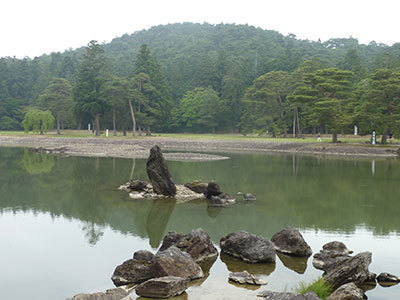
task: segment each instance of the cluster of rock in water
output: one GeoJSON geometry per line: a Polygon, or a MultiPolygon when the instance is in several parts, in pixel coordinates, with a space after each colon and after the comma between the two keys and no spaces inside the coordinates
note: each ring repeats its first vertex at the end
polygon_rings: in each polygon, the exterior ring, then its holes
{"type": "MultiPolygon", "coordinates": [[[[142,250],[135,252],[132,258],[117,266],[111,278],[114,284],[118,287],[122,286],[130,287],[126,289],[119,288],[108,291],[104,294],[78,294],[72,300],[104,299],[113,300],[122,299],[127,300],[132,299],[130,295],[130,289],[134,289],[137,295],[152,298],[169,298],[182,294],[189,286],[190,281],[204,277],[218,256],[218,250],[213,244],[209,236],[203,229],[199,228],[187,234],[181,234],[174,231],[168,232],[164,238],[161,246],[155,254],[148,251],[142,250]]],[[[397,284],[400,280],[395,276],[387,273],[383,273],[377,276],[369,271],[372,253],[368,252],[363,252],[353,256],[343,243],[335,241],[324,245],[322,250],[314,255],[313,263],[315,267],[324,271],[323,278],[334,290],[327,300],[351,299],[356,300],[366,299],[365,292],[359,287],[367,284],[376,284],[377,280],[381,285],[390,284],[397,284]]],[[[219,240],[222,254],[237,258],[249,264],[275,263],[277,253],[299,257],[308,257],[312,255],[312,251],[298,230],[288,227],[272,236],[271,240],[264,237],[243,231],[237,231],[229,234],[219,240]]],[[[265,290],[257,295],[263,299],[286,300],[319,300],[313,291],[301,296],[286,292],[277,292],[265,290]]],[[[246,271],[240,272],[231,272],[228,279],[240,284],[250,284],[261,285],[268,284],[265,279],[246,271]]]]}
{"type": "MultiPolygon", "coordinates": [[[[227,207],[236,202],[234,197],[226,193],[222,192],[220,186],[213,181],[206,183],[200,181],[196,181],[182,185],[175,185],[169,172],[160,148],[158,146],[154,146],[150,151],[150,155],[146,164],[146,171],[151,183],[145,181],[132,179],[127,183],[121,186],[120,189],[128,191],[131,198],[136,199],[153,199],[167,197],[174,197],[179,202],[185,202],[197,199],[207,199],[211,207],[227,207]]],[[[255,201],[256,199],[253,194],[247,193],[243,195],[243,200],[250,202],[255,201]]]]}
{"type": "MultiPolygon", "coordinates": [[[[164,238],[161,246],[156,254],[143,250],[135,252],[132,258],[117,266],[111,278],[115,286],[124,288],[118,288],[95,294],[81,294],[74,296],[71,300],[130,300],[136,296],[129,296],[133,288],[138,296],[153,298],[169,298],[182,294],[189,286],[190,281],[203,278],[218,256],[218,250],[213,244],[209,236],[203,229],[199,228],[187,234],[181,234],[174,231],[169,232],[164,238]]],[[[369,271],[372,256],[371,252],[363,252],[351,257],[352,252],[343,243],[335,241],[324,245],[321,251],[313,256],[313,267],[324,271],[323,278],[335,291],[326,299],[331,300],[347,299],[358,300],[366,299],[365,292],[359,287],[366,284],[375,285],[377,280],[381,285],[397,284],[400,280],[396,276],[383,272],[379,276],[369,271]]],[[[274,264],[277,254],[298,257],[308,257],[312,255],[312,251],[298,230],[288,227],[274,235],[270,240],[264,237],[243,231],[238,231],[228,234],[220,240],[221,254],[236,258],[248,264],[274,264]]],[[[147,165],[147,172],[152,184],[142,181],[134,180],[121,187],[130,191],[133,198],[157,197],[157,195],[187,199],[192,197],[196,199],[201,197],[208,198],[212,206],[226,206],[234,202],[233,198],[226,194],[221,192],[220,187],[214,182],[207,183],[195,182],[181,186],[175,186],[170,176],[159,147],[155,145],[152,149],[147,165]]],[[[286,300],[319,300],[315,293],[311,292],[301,295],[285,292],[277,292],[265,290],[257,295],[263,299],[286,300]]],[[[228,280],[241,284],[266,285],[267,281],[262,277],[246,270],[241,272],[230,272],[228,280]]],[[[244,199],[252,202],[256,198],[250,194],[245,194],[244,199]]]]}

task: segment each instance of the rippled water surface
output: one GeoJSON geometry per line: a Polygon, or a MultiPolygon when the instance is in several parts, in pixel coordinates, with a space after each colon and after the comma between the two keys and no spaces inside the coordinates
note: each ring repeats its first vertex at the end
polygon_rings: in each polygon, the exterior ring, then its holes
{"type": "MultiPolygon", "coordinates": [[[[375,273],[388,272],[400,275],[400,262],[398,258],[400,247],[400,165],[398,160],[345,159],[283,155],[228,155],[232,159],[213,162],[168,162],[174,181],[180,184],[195,180],[209,181],[215,179],[227,193],[252,192],[258,200],[251,204],[242,203],[239,196],[236,204],[228,208],[210,208],[204,200],[178,204],[170,200],[131,200],[126,192],[117,191],[117,187],[131,178],[146,179],[145,160],[65,157],[33,153],[21,148],[0,148],[0,265],[1,299],[35,299],[50,300],[65,299],[78,293],[103,291],[114,286],[110,278],[116,266],[132,256],[135,251],[145,249],[155,252],[165,234],[171,230],[186,233],[198,227],[205,228],[218,248],[219,239],[228,233],[241,229],[270,238],[276,232],[289,225],[299,229],[314,252],[318,252],[324,243],[334,240],[342,241],[355,252],[371,251],[373,260],[369,269],[375,273]]],[[[194,282],[181,299],[254,299],[259,291],[265,289],[290,291],[302,281],[308,282],[321,276],[322,272],[313,268],[311,261],[280,256],[276,264],[248,265],[222,254],[210,268],[206,278],[194,282]],[[268,285],[258,288],[233,285],[227,280],[229,271],[246,270],[267,276],[268,285]]],[[[367,292],[369,299],[378,300],[397,299],[400,294],[400,286],[385,288],[379,286],[367,292]]]]}

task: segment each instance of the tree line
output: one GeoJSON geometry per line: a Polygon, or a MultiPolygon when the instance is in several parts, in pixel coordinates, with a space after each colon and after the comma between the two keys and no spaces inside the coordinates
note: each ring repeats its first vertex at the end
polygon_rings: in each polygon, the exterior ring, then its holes
{"type": "Polygon", "coordinates": [[[101,45],[94,41],[90,42],[87,47],[32,59],[0,58],[0,129],[18,129],[27,111],[32,108],[51,111],[58,132],[63,128],[86,128],[89,123],[95,125],[96,133],[105,128],[138,134],[154,132],[220,132],[267,133],[275,136],[322,132],[336,133],[349,133],[356,124],[363,134],[375,130],[384,136],[398,132],[397,116],[398,72],[400,65],[400,45],[396,44],[391,47],[373,42],[367,45],[361,45],[354,39],[332,39],[324,43],[299,40],[293,35],[283,36],[278,33],[248,26],[223,24],[218,25],[185,23],[160,26],[116,39],[108,44],[101,45]]]}

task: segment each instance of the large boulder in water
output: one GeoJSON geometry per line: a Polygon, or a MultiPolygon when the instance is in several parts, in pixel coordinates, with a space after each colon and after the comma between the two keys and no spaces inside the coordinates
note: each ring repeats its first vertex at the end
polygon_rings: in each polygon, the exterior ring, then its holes
{"type": "Polygon", "coordinates": [[[220,242],[221,251],[226,254],[239,258],[247,262],[252,263],[275,263],[276,253],[271,242],[267,239],[261,236],[254,235],[244,231],[238,231],[229,234],[221,239],[220,242]]]}
{"type": "Polygon", "coordinates": [[[366,281],[370,273],[368,268],[371,262],[372,256],[371,252],[362,252],[351,258],[347,260],[337,264],[335,264],[326,269],[324,275],[325,280],[332,286],[334,290],[343,285],[352,282],[359,286],[366,281]]]}
{"type": "Polygon", "coordinates": [[[176,187],[174,183],[171,178],[169,171],[159,146],[156,145],[151,148],[149,157],[146,164],[146,168],[148,176],[152,183],[153,189],[155,193],[173,197],[176,195],[176,187]]]}
{"type": "Polygon", "coordinates": [[[363,290],[359,288],[353,283],[349,283],[341,286],[330,295],[327,299],[328,300],[341,300],[345,299],[356,300],[361,300],[365,299],[365,295],[363,290]]]}
{"type": "Polygon", "coordinates": [[[274,235],[271,239],[271,243],[272,243],[276,251],[284,254],[305,257],[311,256],[312,252],[311,247],[306,243],[303,237],[299,231],[290,227],[287,227],[274,235]]]}
{"type": "Polygon", "coordinates": [[[204,277],[203,272],[201,268],[192,258],[188,253],[182,252],[178,247],[172,246],[167,249],[163,251],[158,252],[154,257],[152,261],[151,269],[155,275],[154,277],[174,276],[185,278],[187,278],[191,280],[204,277]]]}
{"type": "Polygon", "coordinates": [[[151,252],[147,251],[139,251],[134,254],[134,258],[126,261],[120,265],[116,267],[111,279],[116,286],[120,286],[130,284],[135,284],[143,282],[151,278],[155,277],[153,272],[150,266],[152,262],[154,256],[151,252]]]}
{"type": "Polygon", "coordinates": [[[324,270],[331,268],[331,266],[341,263],[350,259],[351,257],[349,254],[353,253],[353,251],[349,250],[344,243],[337,241],[333,241],[323,245],[322,250],[314,255],[313,260],[313,266],[318,269],[326,271],[324,270]]]}
{"type": "Polygon", "coordinates": [[[196,263],[201,263],[205,261],[215,259],[218,255],[218,251],[213,244],[209,236],[203,229],[199,228],[194,230],[188,234],[184,235],[177,233],[174,231],[169,232],[164,238],[162,245],[159,250],[163,251],[173,245],[178,248],[182,251],[188,253],[194,259],[196,263]]]}
{"type": "Polygon", "coordinates": [[[152,298],[170,298],[181,294],[188,288],[188,284],[189,280],[184,278],[172,276],[163,277],[151,279],[139,285],[135,290],[138,295],[143,297],[152,298]]]}
{"type": "Polygon", "coordinates": [[[216,182],[212,181],[208,183],[205,195],[209,200],[211,197],[212,196],[219,196],[223,193],[222,192],[220,187],[216,182]]]}

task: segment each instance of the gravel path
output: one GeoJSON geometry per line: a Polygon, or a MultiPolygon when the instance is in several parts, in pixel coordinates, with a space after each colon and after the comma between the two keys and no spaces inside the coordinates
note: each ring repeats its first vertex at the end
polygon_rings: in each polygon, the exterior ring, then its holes
{"type": "Polygon", "coordinates": [[[68,155],[79,156],[119,157],[138,158],[147,158],[151,147],[157,143],[164,150],[172,151],[199,152],[216,153],[214,154],[192,153],[166,153],[165,158],[171,160],[178,160],[195,161],[224,159],[228,158],[217,153],[231,153],[240,152],[249,153],[274,152],[316,154],[367,157],[398,157],[397,152],[399,146],[388,146],[353,144],[346,143],[341,144],[298,142],[286,142],[256,139],[252,140],[196,139],[177,138],[167,137],[142,137],[133,139],[101,138],[72,138],[41,136],[0,136],[0,146],[15,146],[37,148],[42,148],[51,152],[60,152],[68,155]]]}

